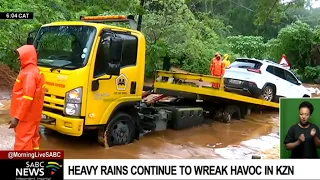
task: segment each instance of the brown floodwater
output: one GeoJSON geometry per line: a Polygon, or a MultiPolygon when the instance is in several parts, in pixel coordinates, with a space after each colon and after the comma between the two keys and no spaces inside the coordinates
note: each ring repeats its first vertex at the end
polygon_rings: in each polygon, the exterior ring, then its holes
{"type": "MultiPolygon", "coordinates": [[[[177,159],[184,158],[246,158],[247,155],[256,154],[262,154],[267,150],[277,149],[276,145],[280,143],[274,142],[266,149],[250,146],[258,143],[249,141],[256,140],[262,137],[272,137],[276,142],[279,138],[272,135],[279,133],[279,121],[278,112],[265,112],[263,113],[253,113],[244,120],[234,120],[229,124],[218,122],[213,122],[197,127],[180,131],[168,130],[160,132],[149,133],[133,143],[127,145],[108,148],[104,148],[98,145],[95,134],[87,134],[80,137],[73,137],[60,134],[42,127],[41,128],[41,149],[65,150],[65,158],[86,158],[90,159],[95,158],[101,159],[110,158],[157,158],[161,159],[168,158],[173,158],[177,159]]],[[[12,149],[14,141],[14,134],[13,130],[9,129],[7,123],[10,119],[8,112],[10,105],[10,100],[2,100],[0,106],[0,136],[0,150],[12,149]]]]}

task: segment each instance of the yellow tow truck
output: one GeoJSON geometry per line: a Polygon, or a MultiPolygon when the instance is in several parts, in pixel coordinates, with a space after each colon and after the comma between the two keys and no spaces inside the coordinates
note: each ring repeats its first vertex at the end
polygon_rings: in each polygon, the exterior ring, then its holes
{"type": "Polygon", "coordinates": [[[145,68],[146,41],[144,36],[140,31],[141,22],[136,24],[133,16],[114,15],[112,16],[90,16],[80,17],[80,21],[53,22],[42,26],[39,30],[29,33],[27,44],[33,44],[38,52],[38,66],[45,76],[46,80],[46,89],[45,100],[41,124],[45,127],[64,134],[74,136],[81,136],[85,130],[97,130],[98,142],[104,147],[131,143],[142,134],[147,132],[164,130],[168,128],[179,129],[189,128],[201,124],[206,113],[220,114],[227,123],[234,117],[238,119],[244,118],[251,106],[279,108],[279,104],[226,92],[223,88],[223,79],[215,77],[197,74],[178,73],[166,71],[157,71],[152,92],[160,94],[152,103],[142,101],[144,84],[145,68]],[[194,82],[218,82],[222,84],[220,89],[214,89],[210,87],[203,87],[194,82]],[[129,22],[131,29],[108,25],[108,22],[129,22]],[[158,102],[164,96],[174,96],[177,100],[169,102],[158,102]]]}

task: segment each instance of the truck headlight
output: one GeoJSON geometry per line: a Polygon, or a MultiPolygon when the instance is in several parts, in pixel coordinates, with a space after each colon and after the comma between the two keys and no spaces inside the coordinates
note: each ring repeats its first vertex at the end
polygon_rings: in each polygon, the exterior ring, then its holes
{"type": "Polygon", "coordinates": [[[66,96],[64,113],[68,115],[75,116],[80,116],[81,114],[81,104],[82,102],[83,88],[81,87],[72,90],[66,93],[66,96]]]}

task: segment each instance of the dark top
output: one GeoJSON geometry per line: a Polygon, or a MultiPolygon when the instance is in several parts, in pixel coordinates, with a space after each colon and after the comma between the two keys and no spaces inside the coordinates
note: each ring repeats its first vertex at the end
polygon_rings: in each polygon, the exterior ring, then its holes
{"type": "Polygon", "coordinates": [[[284,145],[285,144],[296,142],[301,134],[304,134],[305,138],[305,141],[303,142],[298,146],[292,150],[291,154],[291,158],[294,159],[304,159],[304,158],[308,159],[312,159],[319,158],[317,154],[317,149],[313,138],[310,133],[313,128],[315,128],[317,133],[316,132],[316,136],[320,139],[320,134],[319,129],[315,124],[309,123],[310,124],[308,128],[302,128],[297,124],[294,125],[290,127],[284,141],[284,145]]]}

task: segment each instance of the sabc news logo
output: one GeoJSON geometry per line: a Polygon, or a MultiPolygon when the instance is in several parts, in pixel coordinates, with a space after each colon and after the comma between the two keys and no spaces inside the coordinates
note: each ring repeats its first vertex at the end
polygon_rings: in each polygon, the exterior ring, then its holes
{"type": "Polygon", "coordinates": [[[48,162],[48,166],[47,164],[46,168],[51,169],[51,175],[54,175],[56,171],[60,169],[61,167],[62,169],[62,165],[58,164],[60,163],[54,162],[48,162]]]}
{"type": "Polygon", "coordinates": [[[16,177],[35,177],[52,176],[58,171],[62,168],[62,164],[61,166],[58,162],[49,161],[51,162],[46,163],[43,161],[39,161],[33,162],[27,161],[25,164],[25,166],[21,168],[16,168],[16,177]],[[50,176],[47,172],[46,174],[46,170],[47,168],[50,172],[50,176]]]}

